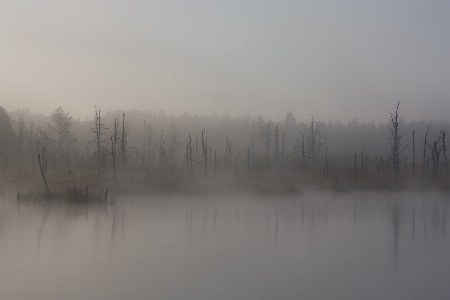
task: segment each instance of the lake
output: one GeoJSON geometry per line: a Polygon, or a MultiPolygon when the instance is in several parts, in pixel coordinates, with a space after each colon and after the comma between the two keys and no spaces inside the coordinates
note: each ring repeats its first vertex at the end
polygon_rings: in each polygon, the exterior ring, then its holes
{"type": "Polygon", "coordinates": [[[178,196],[126,197],[114,199],[114,203],[86,204],[39,203],[18,201],[11,195],[0,196],[0,299],[254,299],[450,299],[450,244],[449,195],[436,193],[357,192],[346,194],[336,194],[324,192],[306,192],[296,196],[268,196],[246,195],[184,197],[178,196]]]}

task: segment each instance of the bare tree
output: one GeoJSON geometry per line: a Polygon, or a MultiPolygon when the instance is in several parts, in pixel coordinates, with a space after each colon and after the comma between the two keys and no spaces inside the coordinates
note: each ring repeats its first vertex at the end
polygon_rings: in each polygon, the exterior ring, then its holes
{"type": "MultiPolygon", "coordinates": [[[[432,157],[433,173],[433,177],[436,178],[438,174],[439,161],[440,155],[440,150],[442,149],[438,148],[439,139],[438,141],[434,141],[434,142],[431,146],[432,157]]],[[[440,140],[440,137],[439,138],[440,140]]]]}
{"type": "Polygon", "coordinates": [[[251,162],[254,163],[255,161],[255,148],[256,144],[255,129],[255,122],[253,119],[252,126],[251,143],[251,162]]]}
{"type": "Polygon", "coordinates": [[[233,145],[232,141],[229,140],[227,136],[226,140],[225,157],[225,165],[227,169],[230,167],[232,158],[232,145],[233,145]]]}
{"type": "Polygon", "coordinates": [[[193,178],[193,163],[195,159],[195,154],[193,153],[193,149],[191,137],[190,133],[189,132],[189,137],[187,143],[185,156],[187,165],[191,178],[193,178]]]}
{"type": "Polygon", "coordinates": [[[145,119],[144,122],[144,139],[143,137],[144,145],[144,164],[147,168],[150,166],[154,166],[154,150],[156,145],[156,141],[154,135],[153,128],[149,125],[151,124],[146,124],[145,119]]]}
{"type": "Polygon", "coordinates": [[[446,141],[445,136],[446,138],[446,132],[444,131],[442,131],[442,148],[444,161],[444,165],[446,172],[447,175],[449,175],[448,161],[446,153],[447,149],[446,145],[446,141]]]}
{"type": "Polygon", "coordinates": [[[111,147],[110,151],[112,159],[113,173],[113,182],[116,182],[117,172],[117,161],[118,157],[117,148],[117,144],[119,140],[118,123],[118,121],[115,117],[114,122],[113,132],[110,136],[110,147],[111,147]]]}
{"type": "Polygon", "coordinates": [[[392,126],[389,126],[390,132],[391,132],[391,136],[389,140],[391,144],[391,156],[393,165],[393,169],[394,175],[396,180],[398,180],[400,175],[400,170],[401,156],[403,152],[406,147],[402,144],[402,140],[403,134],[399,134],[399,118],[398,114],[400,101],[399,101],[396,107],[395,115],[391,115],[391,120],[392,126]]]}
{"type": "Polygon", "coordinates": [[[412,161],[413,159],[412,166],[412,174],[414,178],[415,176],[415,168],[416,164],[415,159],[415,132],[413,129],[413,145],[412,143],[413,147],[413,156],[412,161]]]}
{"type": "Polygon", "coordinates": [[[124,168],[127,164],[127,139],[128,131],[127,133],[128,122],[126,122],[125,117],[125,113],[124,111],[122,117],[122,121],[121,140],[120,156],[121,158],[121,164],[124,168]]]}
{"type": "Polygon", "coordinates": [[[61,106],[56,109],[52,112],[51,118],[54,124],[52,128],[56,134],[57,139],[58,151],[60,158],[63,154],[63,148],[67,141],[71,139],[71,134],[72,118],[69,112],[65,112],[61,106]]]}
{"type": "Polygon", "coordinates": [[[162,171],[167,168],[168,161],[166,148],[165,147],[165,138],[163,141],[163,128],[161,131],[159,146],[158,150],[159,156],[159,166],[161,174],[162,176],[162,171]]]}
{"type": "Polygon", "coordinates": [[[285,168],[285,164],[286,148],[286,144],[288,140],[285,135],[285,131],[283,129],[282,133],[281,144],[281,166],[283,170],[285,168]]]}
{"type": "Polygon", "coordinates": [[[77,150],[76,144],[78,140],[79,139],[72,134],[70,138],[66,143],[67,164],[67,167],[71,168],[73,159],[74,159],[72,154],[75,154],[75,156],[78,152],[78,148],[77,150]]]}
{"type": "Polygon", "coordinates": [[[203,153],[204,167],[205,177],[207,177],[208,163],[207,153],[208,145],[207,147],[206,131],[205,133],[203,129],[202,132],[202,147],[203,153]]]}
{"type": "Polygon", "coordinates": [[[267,162],[269,166],[270,164],[270,157],[271,143],[272,145],[274,139],[274,135],[272,125],[273,125],[271,121],[268,121],[267,123],[263,125],[260,129],[260,136],[262,140],[262,145],[265,150],[267,150],[267,162]]]}
{"type": "Polygon", "coordinates": [[[51,201],[51,197],[47,181],[45,175],[47,167],[47,161],[45,158],[45,146],[42,151],[43,155],[42,162],[41,161],[40,153],[38,151],[38,160],[41,173],[43,179],[45,184],[49,200],[51,201]]]}
{"type": "Polygon", "coordinates": [[[104,138],[105,133],[104,131],[108,128],[105,128],[103,123],[101,121],[101,111],[99,107],[97,111],[97,106],[96,108],[94,120],[95,122],[95,127],[90,130],[95,134],[94,140],[88,143],[91,145],[93,144],[95,146],[96,150],[95,154],[97,162],[97,169],[105,168],[106,151],[105,146],[107,142],[104,138]]]}
{"type": "Polygon", "coordinates": [[[276,125],[275,134],[275,152],[276,164],[277,174],[279,174],[279,133],[278,124],[276,125]]]}
{"type": "Polygon", "coordinates": [[[311,118],[310,126],[304,131],[302,141],[303,141],[302,146],[303,151],[302,154],[302,161],[310,167],[314,168],[318,159],[322,152],[323,148],[326,144],[326,134],[322,135],[321,131],[318,124],[317,120],[313,115],[311,118]],[[305,143],[304,138],[306,138],[306,146],[305,143]]]}
{"type": "Polygon", "coordinates": [[[176,158],[177,160],[179,150],[182,144],[181,137],[174,122],[172,122],[169,132],[168,137],[167,154],[169,158],[170,162],[170,168],[171,172],[173,172],[173,168],[176,158]]]}
{"type": "MultiPolygon", "coordinates": [[[[427,139],[430,127],[431,127],[431,125],[430,123],[426,132],[424,140],[423,157],[422,174],[423,179],[425,176],[426,158],[426,150],[428,143],[427,139]]],[[[428,169],[427,170],[428,172],[428,169]]]]}
{"type": "Polygon", "coordinates": [[[443,168],[444,168],[447,174],[448,174],[448,163],[446,153],[445,135],[445,131],[440,131],[439,137],[437,141],[436,141],[431,145],[430,146],[432,155],[433,177],[436,178],[440,172],[439,168],[440,164],[440,155],[442,151],[444,155],[444,164],[443,168]],[[442,145],[440,145],[441,140],[442,141],[442,145]]]}

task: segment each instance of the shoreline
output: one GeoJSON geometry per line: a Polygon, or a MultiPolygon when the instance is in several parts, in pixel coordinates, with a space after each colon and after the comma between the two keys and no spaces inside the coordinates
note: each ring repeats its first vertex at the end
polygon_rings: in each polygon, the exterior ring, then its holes
{"type": "MultiPolygon", "coordinates": [[[[345,176],[337,176],[327,179],[322,176],[314,176],[309,174],[293,173],[278,174],[274,173],[243,175],[237,178],[230,173],[225,173],[216,178],[206,178],[201,176],[191,177],[181,174],[155,174],[151,175],[126,173],[120,174],[116,182],[107,174],[100,177],[90,172],[67,176],[67,173],[53,172],[47,176],[51,198],[73,202],[105,201],[126,195],[140,195],[151,196],[156,195],[179,196],[226,195],[250,194],[261,195],[299,195],[308,191],[321,191],[337,193],[346,193],[364,191],[380,191],[393,192],[414,191],[450,193],[450,179],[442,177],[434,181],[430,178],[415,178],[411,177],[403,178],[397,182],[390,176],[383,175],[377,176],[366,175],[356,179],[345,176]]],[[[12,173],[0,175],[0,193],[3,194],[7,191],[21,200],[43,200],[48,199],[47,193],[43,179],[38,173],[21,176],[16,173],[12,173]]]]}

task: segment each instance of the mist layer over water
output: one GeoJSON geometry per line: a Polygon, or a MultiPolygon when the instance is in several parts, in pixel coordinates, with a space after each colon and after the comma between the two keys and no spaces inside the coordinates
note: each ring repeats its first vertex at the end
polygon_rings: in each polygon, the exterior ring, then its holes
{"type": "Polygon", "coordinates": [[[450,295],[450,252],[448,195],[429,193],[365,193],[348,194],[310,193],[298,196],[216,196],[194,197],[122,198],[112,203],[85,205],[18,202],[5,195],[0,202],[0,299],[427,299],[448,299],[450,295]]]}

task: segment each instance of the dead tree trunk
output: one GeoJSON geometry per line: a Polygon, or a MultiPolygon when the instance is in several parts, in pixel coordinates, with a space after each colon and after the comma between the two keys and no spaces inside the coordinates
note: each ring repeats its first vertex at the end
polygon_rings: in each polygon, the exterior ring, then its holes
{"type": "Polygon", "coordinates": [[[236,179],[240,178],[239,177],[239,159],[240,153],[238,153],[238,155],[236,157],[236,179]]]}
{"type": "Polygon", "coordinates": [[[427,135],[428,135],[431,124],[428,127],[425,137],[424,141],[423,156],[422,174],[423,178],[425,178],[425,174],[426,160],[426,155],[427,141],[427,135]]]}
{"type": "Polygon", "coordinates": [[[225,164],[228,169],[228,138],[227,136],[226,142],[225,157],[225,164]]]}
{"type": "Polygon", "coordinates": [[[436,178],[438,174],[438,170],[439,160],[440,153],[437,146],[437,142],[436,141],[433,143],[432,150],[432,154],[433,172],[433,177],[436,178]]]}
{"type": "Polygon", "coordinates": [[[444,161],[445,171],[446,169],[446,174],[449,175],[448,162],[446,153],[447,147],[446,149],[445,137],[446,131],[442,132],[442,139],[443,143],[442,148],[444,161]]]}
{"type": "Polygon", "coordinates": [[[229,169],[230,167],[232,156],[232,142],[230,141],[229,140],[227,136],[226,142],[226,146],[225,153],[226,151],[225,162],[226,168],[229,169]]]}
{"type": "Polygon", "coordinates": [[[364,158],[363,151],[361,151],[361,174],[365,173],[364,172],[364,158]]]}
{"type": "Polygon", "coordinates": [[[303,135],[302,140],[301,152],[302,166],[302,171],[305,172],[306,170],[306,165],[305,150],[305,146],[304,137],[303,135]]]}
{"type": "Polygon", "coordinates": [[[284,170],[285,166],[285,154],[286,144],[285,131],[283,131],[282,134],[282,146],[281,163],[281,167],[282,171],[284,170]]]}
{"type": "Polygon", "coordinates": [[[214,178],[216,178],[217,174],[217,155],[216,157],[217,153],[217,150],[215,150],[214,161],[214,178]]]}
{"type": "Polygon", "coordinates": [[[399,101],[396,108],[395,116],[391,115],[392,126],[392,150],[393,170],[396,181],[398,181],[399,177],[400,169],[399,148],[399,136],[398,132],[399,128],[398,117],[399,101]]]}
{"type": "Polygon", "coordinates": [[[413,152],[412,165],[412,174],[414,178],[415,176],[415,163],[416,165],[415,160],[415,133],[413,129],[413,150],[412,148],[413,152]]]}
{"type": "Polygon", "coordinates": [[[250,176],[250,148],[248,148],[247,153],[247,158],[248,176],[250,176]]]}
{"type": "Polygon", "coordinates": [[[121,159],[122,167],[125,167],[127,163],[127,157],[126,153],[127,143],[127,135],[125,117],[125,112],[123,112],[122,123],[121,143],[121,151],[120,155],[121,159]]]}
{"type": "Polygon", "coordinates": [[[279,174],[279,145],[278,132],[279,134],[278,124],[277,124],[275,132],[275,148],[276,162],[277,174],[279,174]]]}
{"type": "Polygon", "coordinates": [[[47,181],[45,175],[44,169],[46,165],[45,154],[45,146],[43,149],[43,161],[45,162],[41,162],[40,152],[39,154],[38,152],[38,158],[39,166],[41,173],[43,179],[45,184],[49,200],[51,201],[51,197],[47,181]]]}
{"type": "MultiPolygon", "coordinates": [[[[119,138],[118,135],[118,121],[116,118],[114,121],[114,133],[110,136],[111,144],[111,151],[113,167],[113,180],[114,184],[116,182],[117,172],[117,154],[116,145],[119,138]]],[[[123,158],[122,161],[123,163],[123,158]]]]}
{"type": "Polygon", "coordinates": [[[192,143],[191,139],[191,135],[189,133],[189,139],[187,143],[186,154],[186,160],[188,168],[191,178],[193,178],[193,163],[194,157],[192,143]]]}
{"type": "Polygon", "coordinates": [[[208,149],[206,139],[206,132],[205,135],[203,129],[202,132],[202,147],[203,151],[204,165],[204,169],[205,177],[207,177],[208,161],[208,149]]]}

